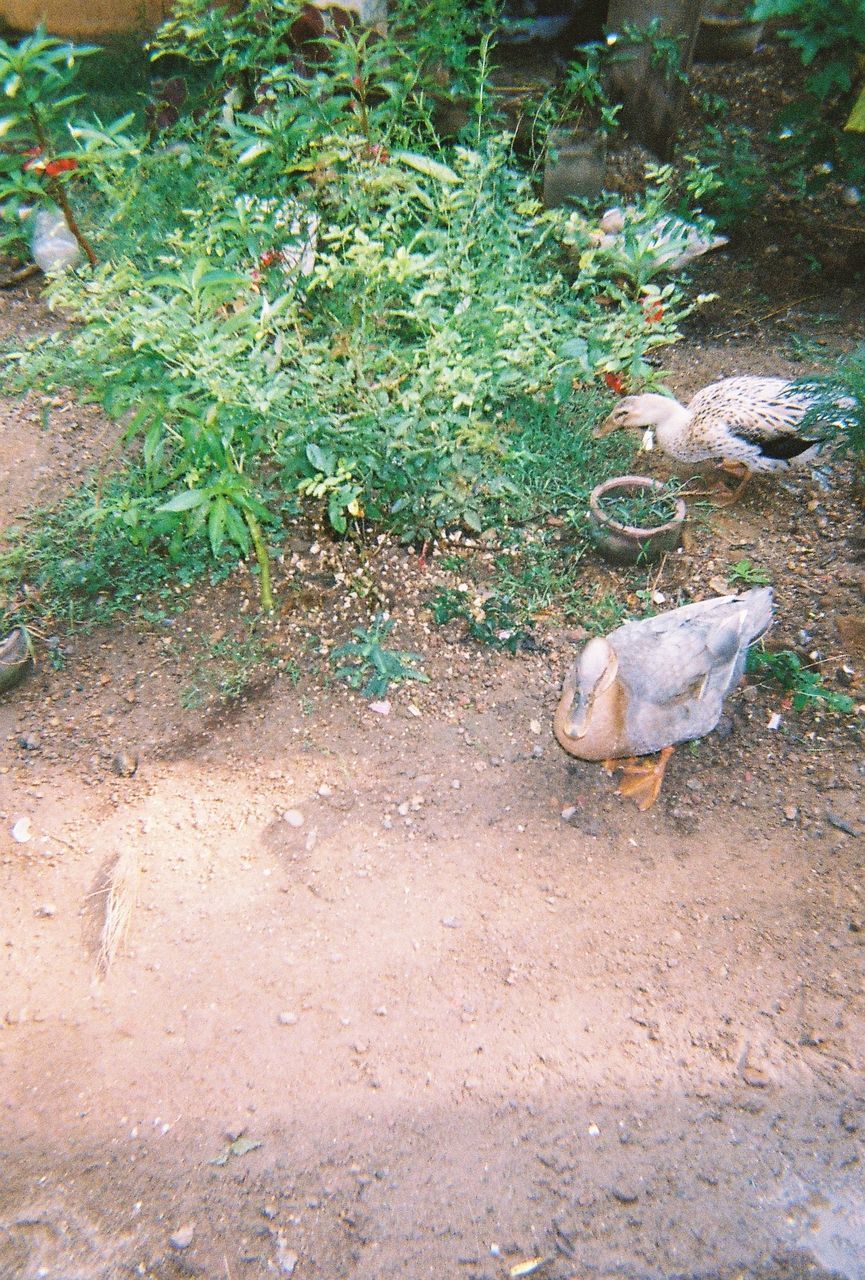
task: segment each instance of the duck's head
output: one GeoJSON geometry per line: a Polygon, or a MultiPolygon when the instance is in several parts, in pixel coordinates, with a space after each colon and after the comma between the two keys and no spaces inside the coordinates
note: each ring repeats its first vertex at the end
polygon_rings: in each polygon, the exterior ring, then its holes
{"type": "Polygon", "coordinates": [[[675,412],[677,402],[666,396],[649,393],[624,397],[603,422],[593,429],[593,438],[601,439],[620,429],[628,429],[643,430],[663,422],[675,412]]]}
{"type": "Polygon", "coordinates": [[[562,697],[556,719],[557,736],[564,736],[572,740],[578,740],[584,737],[588,731],[593,711],[599,699],[614,683],[618,669],[618,660],[615,652],[607,639],[598,637],[588,642],[566,678],[562,697]]]}

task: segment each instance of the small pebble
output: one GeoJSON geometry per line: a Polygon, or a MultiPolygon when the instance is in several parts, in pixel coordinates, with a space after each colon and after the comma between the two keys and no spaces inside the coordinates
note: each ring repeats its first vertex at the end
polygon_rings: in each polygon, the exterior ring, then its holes
{"type": "Polygon", "coordinates": [[[39,749],[41,745],[41,741],[39,735],[34,732],[28,732],[20,735],[18,741],[21,748],[27,751],[35,751],[39,749]]]}
{"type": "Polygon", "coordinates": [[[379,715],[386,716],[390,714],[391,708],[391,704],[389,700],[384,700],[380,701],[370,702],[368,709],[374,713],[379,715]]]}
{"type": "Polygon", "coordinates": [[[34,913],[37,917],[48,918],[54,917],[57,913],[57,909],[55,905],[51,903],[44,903],[35,909],[34,913]]]}
{"type": "Polygon", "coordinates": [[[178,1250],[183,1250],[187,1248],[191,1245],[194,1234],[194,1223],[187,1223],[176,1231],[170,1238],[169,1242],[172,1247],[178,1250]]]}
{"type": "Polygon", "coordinates": [[[17,820],[13,825],[11,831],[12,838],[19,843],[26,843],[31,839],[32,833],[32,826],[30,818],[26,816],[17,820]]]}
{"type": "Polygon", "coordinates": [[[292,1026],[297,1024],[298,1020],[298,1016],[295,1012],[282,1011],[278,1016],[277,1020],[280,1025],[287,1026],[292,1026]]]}
{"type": "Polygon", "coordinates": [[[283,817],[284,821],[290,826],[294,828],[298,828],[302,826],[304,822],[304,816],[298,809],[291,809],[284,812],[283,817]]]}

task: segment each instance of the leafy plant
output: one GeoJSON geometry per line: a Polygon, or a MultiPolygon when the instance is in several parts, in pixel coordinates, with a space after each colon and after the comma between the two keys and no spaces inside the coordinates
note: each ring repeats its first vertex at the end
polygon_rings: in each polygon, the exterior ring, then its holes
{"type": "Polygon", "coordinates": [[[703,138],[695,153],[683,156],[682,184],[687,201],[692,206],[696,204],[704,207],[720,230],[738,227],[744,218],[757,209],[767,192],[769,183],[764,159],[758,154],[748,130],[726,119],[723,124],[707,123],[704,129],[703,138]]]}
{"type": "Polygon", "coordinates": [[[556,131],[565,130],[570,133],[591,131],[611,135],[617,128],[621,105],[612,102],[605,81],[606,46],[598,43],[587,43],[576,48],[561,79],[538,100],[525,99],[522,115],[527,123],[522,130],[528,134],[530,152],[537,168],[548,155],[555,159],[556,131]]]}
{"type": "Polygon", "coordinates": [[[686,37],[665,31],[660,18],[654,16],[643,26],[626,21],[619,31],[610,34],[607,39],[610,59],[619,61],[630,59],[643,48],[648,48],[650,65],[670,80],[686,81],[687,77],[682,64],[682,52],[686,37]]]}
{"type": "Polygon", "coordinates": [[[352,689],[360,690],[361,696],[372,699],[382,697],[391,685],[410,679],[427,683],[430,679],[412,664],[418,656],[410,652],[385,649],[382,642],[393,629],[393,622],[377,614],[369,628],[360,626],[353,628],[352,634],[356,639],[334,649],[330,656],[331,663],[336,665],[335,678],[346,681],[352,689]]]}
{"type": "Polygon", "coordinates": [[[797,51],[804,67],[808,69],[803,93],[784,108],[777,123],[777,141],[788,150],[782,161],[792,173],[803,173],[806,186],[820,186],[832,174],[852,183],[865,179],[865,158],[859,134],[845,132],[843,127],[854,92],[863,86],[862,60],[865,55],[865,27],[861,0],[755,0],[750,14],[755,20],[787,23],[777,33],[797,51]]]}
{"type": "Polygon", "coordinates": [[[647,169],[648,186],[641,200],[621,211],[620,230],[606,233],[579,212],[567,216],[563,239],[576,258],[579,273],[573,287],[582,296],[588,322],[561,352],[573,361],[572,370],[586,377],[601,375],[617,390],[657,383],[657,377],[649,353],[679,340],[681,323],[696,308],[711,300],[714,295],[699,295],[691,301],[679,280],[658,285],[655,278],[670,271],[697,231],[710,239],[715,225],[694,209],[687,221],[680,216],[674,196],[674,173],[670,165],[647,169]]]}
{"type": "Polygon", "coordinates": [[[766,651],[752,646],[748,653],[746,669],[749,673],[761,676],[768,675],[784,688],[792,693],[792,706],[796,711],[818,704],[833,712],[848,715],[853,712],[855,704],[852,697],[827,689],[823,683],[819,670],[809,667],[792,650],[766,651]]]}
{"type": "Polygon", "coordinates": [[[797,381],[796,386],[807,393],[812,400],[812,407],[805,419],[805,427],[819,422],[825,432],[827,423],[840,448],[849,449],[861,460],[865,457],[865,344],[861,344],[851,352],[842,356],[834,368],[821,375],[809,375],[797,381]]]}
{"type": "MultiPolygon", "coordinates": [[[[138,162],[100,169],[97,247],[102,262],[85,281],[71,273],[51,284],[50,302],[74,323],[9,355],[10,386],[76,387],[123,422],[120,470],[86,497],[107,563],[149,559],[165,567],[255,557],[263,607],[271,608],[270,556],[301,505],[322,511],[334,535],[365,537],[370,526],[387,527],[407,540],[421,540],[458,526],[475,532],[575,507],[616,446],[593,450],[586,430],[565,439],[576,405],[585,424],[600,404],[584,385],[603,375],[657,381],[653,352],[679,337],[678,322],[691,306],[681,285],[658,285],[648,264],[624,273],[607,262],[575,275],[562,260],[565,215],[541,208],[528,177],[513,165],[510,139],[489,133],[487,38],[465,39],[465,67],[475,79],[476,145],[443,152],[429,130],[423,88],[407,54],[365,33],[326,34],[311,59],[297,66],[296,0],[269,0],[233,11],[194,0],[180,0],[154,42],[154,56],[179,56],[210,85],[202,109],[190,120],[178,96],[170,148],[134,140],[138,162]],[[526,427],[534,404],[543,404],[549,448],[526,427]]],[[[536,574],[537,591],[548,577],[540,552],[536,574]]]]}
{"type": "Polygon", "coordinates": [[[767,583],[771,580],[768,570],[755,565],[747,558],[743,558],[731,566],[727,575],[729,581],[734,584],[753,585],[762,585],[767,583]]]}
{"type": "Polygon", "coordinates": [[[461,588],[443,590],[429,601],[428,605],[436,625],[444,625],[455,619],[462,619],[466,625],[466,632],[472,638],[485,645],[515,654],[524,642],[527,632],[514,616],[514,604],[508,597],[492,592],[476,604],[472,602],[469,592],[461,588]]]}
{"type": "Polygon", "coordinates": [[[0,83],[7,113],[0,120],[0,136],[5,140],[0,155],[0,204],[7,227],[0,244],[13,246],[21,240],[20,208],[53,204],[61,209],[69,229],[93,266],[98,261],[93,246],[81,228],[67,191],[87,170],[135,150],[124,132],[134,117],[128,115],[107,126],[73,125],[69,111],[82,97],[71,91],[78,72],[80,59],[98,52],[96,46],[75,45],[48,36],[42,26],[15,46],[0,38],[0,83]]]}

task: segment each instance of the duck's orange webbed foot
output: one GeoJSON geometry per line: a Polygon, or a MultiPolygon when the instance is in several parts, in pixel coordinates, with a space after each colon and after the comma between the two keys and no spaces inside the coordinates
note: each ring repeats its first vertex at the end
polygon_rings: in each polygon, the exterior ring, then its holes
{"type": "Polygon", "coordinates": [[[619,795],[632,797],[641,811],[646,811],[655,803],[660,792],[667,764],[674,751],[674,747],[664,747],[655,761],[641,760],[634,758],[602,761],[602,766],[610,771],[617,770],[622,772],[623,776],[618,788],[619,795]]]}
{"type": "Polygon", "coordinates": [[[745,464],[734,462],[723,462],[720,467],[721,472],[734,477],[740,481],[732,491],[720,480],[712,493],[716,495],[715,500],[717,506],[732,506],[738,502],[752,479],[753,473],[745,464]]]}

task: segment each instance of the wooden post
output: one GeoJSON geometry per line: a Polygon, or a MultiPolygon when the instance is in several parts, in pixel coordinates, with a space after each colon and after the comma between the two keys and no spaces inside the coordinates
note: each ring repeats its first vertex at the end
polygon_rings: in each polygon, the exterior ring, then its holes
{"type": "MultiPolygon", "coordinates": [[[[611,93],[623,102],[622,122],[634,138],[664,160],[670,159],[673,152],[678,114],[684,90],[683,84],[658,65],[652,66],[651,48],[634,49],[633,57],[614,65],[611,77],[611,93]]],[[[683,37],[680,42],[681,66],[684,71],[690,67],[703,0],[611,0],[608,11],[607,29],[612,35],[628,24],[643,30],[655,19],[659,20],[661,34],[683,37]]]]}

